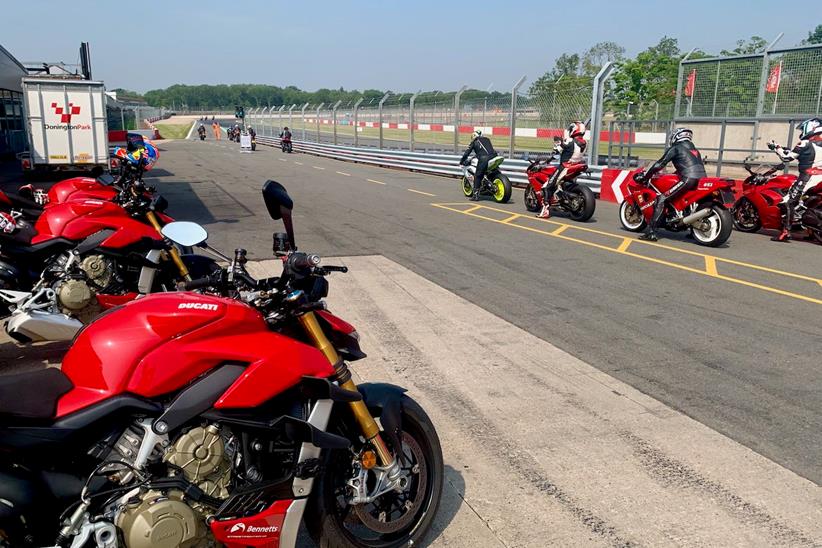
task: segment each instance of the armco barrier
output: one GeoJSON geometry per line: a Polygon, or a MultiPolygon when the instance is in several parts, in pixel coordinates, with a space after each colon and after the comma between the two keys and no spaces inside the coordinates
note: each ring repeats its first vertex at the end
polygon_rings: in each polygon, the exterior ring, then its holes
{"type": "MultiPolygon", "coordinates": [[[[424,153],[322,144],[293,140],[293,151],[334,159],[374,165],[453,177],[459,177],[463,174],[459,164],[460,156],[451,154],[430,154],[424,153]]],[[[529,161],[507,159],[502,165],[502,172],[507,175],[513,184],[519,187],[527,186],[527,176],[525,171],[529,161]]],[[[577,179],[596,193],[600,192],[601,167],[591,166],[590,175],[577,179]]],[[[280,139],[276,137],[256,136],[257,144],[280,147],[280,139]]]]}

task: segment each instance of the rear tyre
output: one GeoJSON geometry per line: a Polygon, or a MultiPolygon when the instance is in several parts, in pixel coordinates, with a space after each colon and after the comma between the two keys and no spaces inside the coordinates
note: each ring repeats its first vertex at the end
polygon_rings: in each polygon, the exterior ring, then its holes
{"type": "Polygon", "coordinates": [[[462,178],[462,188],[463,194],[467,197],[472,196],[473,192],[473,183],[468,177],[464,176],[462,178]]]}
{"type": "MultiPolygon", "coordinates": [[[[352,456],[350,451],[335,451],[328,454],[324,473],[315,479],[315,486],[305,515],[305,525],[310,535],[319,548],[395,548],[420,545],[435,517],[441,498],[444,473],[441,445],[431,420],[417,403],[406,395],[402,397],[402,431],[399,436],[405,458],[401,468],[408,478],[407,487],[402,493],[391,492],[378,497],[373,503],[350,506],[346,500],[348,489],[346,481],[352,477],[352,456]]],[[[358,434],[349,432],[347,437],[356,439],[358,434]]],[[[370,411],[378,416],[379,408],[370,411]]]]}
{"type": "Polygon", "coordinates": [[[540,210],[539,200],[536,192],[534,188],[529,184],[525,191],[524,196],[524,204],[527,211],[532,212],[536,212],[540,210]]]}
{"type": "Polygon", "coordinates": [[[492,186],[494,190],[493,197],[497,203],[506,203],[510,200],[512,192],[512,185],[507,176],[501,173],[497,172],[494,177],[492,182],[492,186]]]}
{"type": "Polygon", "coordinates": [[[691,233],[698,244],[709,247],[718,247],[727,241],[731,234],[733,227],[733,219],[731,213],[725,209],[716,205],[710,204],[704,204],[697,209],[700,210],[708,208],[712,209],[712,214],[691,227],[691,233]]]}
{"type": "Polygon", "coordinates": [[[742,198],[735,206],[733,212],[733,223],[735,228],[739,231],[749,233],[758,232],[762,227],[762,222],[758,211],[751,201],[746,198],[742,198]]]}
{"type": "Polygon", "coordinates": [[[619,218],[622,225],[626,230],[633,232],[640,232],[644,230],[647,224],[641,211],[636,204],[626,200],[620,205],[619,214],[619,218]]]}
{"type": "Polygon", "coordinates": [[[569,205],[568,211],[572,219],[576,221],[583,222],[587,221],[594,215],[596,204],[595,196],[589,187],[578,185],[571,190],[567,190],[566,193],[572,196],[568,201],[569,205]]]}

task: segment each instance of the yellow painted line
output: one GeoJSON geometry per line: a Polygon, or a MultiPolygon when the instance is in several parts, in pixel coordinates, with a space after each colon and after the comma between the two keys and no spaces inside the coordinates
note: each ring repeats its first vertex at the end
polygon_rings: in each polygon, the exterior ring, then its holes
{"type": "Polygon", "coordinates": [[[419,194],[431,197],[437,196],[434,194],[417,190],[408,188],[408,191],[419,194]]]}
{"type": "Polygon", "coordinates": [[[348,173],[342,172],[340,171],[336,171],[337,174],[349,177],[352,176],[348,173]]]}
{"type": "MultiPolygon", "coordinates": [[[[638,259],[701,275],[708,276],[718,279],[809,302],[822,305],[822,300],[808,296],[718,274],[712,274],[707,271],[635,253],[629,251],[579,239],[552,231],[543,230],[518,224],[504,223],[500,220],[487,217],[474,213],[475,209],[464,210],[456,209],[445,204],[430,204],[435,207],[463,214],[480,219],[544,235],[550,236],[602,250],[616,253],[638,259]]],[[[602,231],[589,229],[585,231],[613,236],[617,235],[602,231]]],[[[497,211],[505,211],[485,206],[473,206],[477,209],[485,208],[497,211]]],[[[657,246],[678,251],[685,251],[671,246],[657,246]]],[[[563,225],[577,229],[583,229],[575,225],[563,225]]],[[[706,255],[693,252],[687,253],[706,257],[706,255]]],[[[647,243],[639,240],[632,240],[630,242],[647,243]]],[[[624,240],[624,236],[618,236],[624,240]]]]}
{"type": "MultiPolygon", "coordinates": [[[[483,206],[475,205],[466,210],[455,210],[453,211],[457,211],[465,213],[470,213],[477,210],[478,209],[479,209],[483,206]]],[[[436,205],[438,204],[434,204],[432,205],[436,205]]]]}
{"type": "Polygon", "coordinates": [[[303,165],[303,163],[297,161],[293,162],[297,165],[303,165]]]}
{"type": "Polygon", "coordinates": [[[386,183],[377,180],[371,179],[366,179],[366,181],[373,183],[382,185],[386,185],[386,183]]]}
{"type": "Polygon", "coordinates": [[[512,221],[517,219],[523,215],[519,214],[514,214],[509,217],[503,220],[502,222],[506,224],[511,222],[512,221]]]}
{"type": "MultiPolygon", "coordinates": [[[[673,251],[684,254],[703,258],[707,256],[713,257],[718,261],[784,276],[822,284],[822,278],[818,278],[814,277],[780,270],[767,267],[726,258],[713,256],[702,253],[665,244],[634,239],[633,242],[635,243],[673,251]]],[[[568,227],[585,232],[622,239],[623,235],[595,229],[584,226],[573,224],[567,224],[568,227]]],[[[482,205],[480,207],[494,211],[507,213],[509,211],[493,207],[482,205]]],[[[440,205],[459,205],[459,203],[448,203],[440,205]]],[[[558,224],[565,224],[554,221],[546,221],[558,224]]]]}
{"type": "Polygon", "coordinates": [[[570,226],[568,225],[562,224],[557,228],[552,231],[551,234],[556,235],[558,235],[565,231],[570,226]]]}
{"type": "Polygon", "coordinates": [[[623,240],[617,249],[618,252],[625,252],[631,244],[635,240],[631,238],[623,238],[623,240]]]}
{"type": "Polygon", "coordinates": [[[716,262],[716,258],[711,256],[705,255],[705,268],[706,272],[709,276],[718,277],[718,274],[716,262]]]}

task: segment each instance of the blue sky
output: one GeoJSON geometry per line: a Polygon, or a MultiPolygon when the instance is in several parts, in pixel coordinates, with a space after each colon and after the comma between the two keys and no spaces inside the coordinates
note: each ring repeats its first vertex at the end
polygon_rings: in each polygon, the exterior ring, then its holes
{"type": "Polygon", "coordinates": [[[264,83],[313,90],[321,87],[372,88],[408,91],[419,89],[453,89],[465,84],[477,88],[507,89],[524,73],[530,82],[549,69],[560,53],[581,51],[605,39],[622,44],[631,55],[657,42],[664,34],[678,38],[683,50],[698,47],[711,53],[733,46],[736,40],[758,34],[770,40],[780,32],[786,33],[779,45],[794,45],[822,20],[822,4],[815,0],[799,3],[795,14],[782,3],[757,0],[613,1],[541,2],[537,1],[473,2],[459,1],[364,2],[227,0],[175,1],[135,4],[119,8],[117,3],[75,0],[71,2],[7,0],[4,4],[0,43],[21,61],[57,60],[77,63],[79,42],[90,41],[94,78],[104,79],[108,88],[121,87],[143,91],[179,83],[264,83]]]}

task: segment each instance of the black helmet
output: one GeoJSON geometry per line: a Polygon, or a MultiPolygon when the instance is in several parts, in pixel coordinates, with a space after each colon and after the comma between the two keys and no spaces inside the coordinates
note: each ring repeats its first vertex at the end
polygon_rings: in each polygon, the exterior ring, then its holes
{"type": "Polygon", "coordinates": [[[678,142],[683,141],[693,141],[693,131],[688,128],[677,128],[671,135],[669,141],[669,146],[671,146],[678,142]]]}

